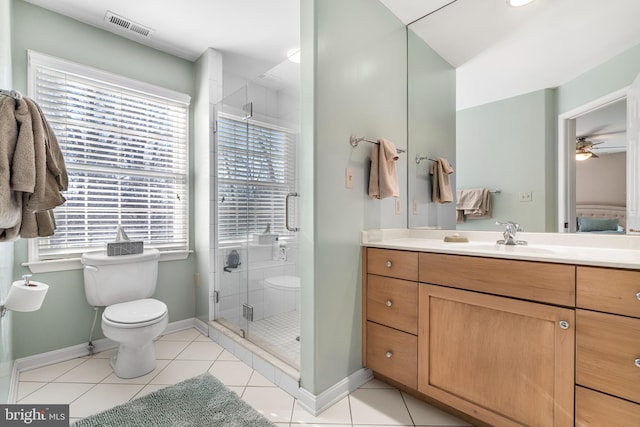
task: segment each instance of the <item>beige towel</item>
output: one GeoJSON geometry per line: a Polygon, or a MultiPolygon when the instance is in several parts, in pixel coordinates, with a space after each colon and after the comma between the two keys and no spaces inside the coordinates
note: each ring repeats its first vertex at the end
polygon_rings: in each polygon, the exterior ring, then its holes
{"type": "Polygon", "coordinates": [[[454,171],[447,159],[439,158],[432,162],[430,169],[430,174],[433,176],[432,181],[432,201],[435,203],[450,203],[453,201],[453,197],[449,175],[454,172],[454,171]]]}
{"type": "Polygon", "coordinates": [[[60,192],[67,189],[68,180],[64,164],[57,140],[39,107],[36,103],[27,97],[23,97],[23,102],[27,103],[32,121],[32,137],[35,154],[35,186],[28,200],[26,208],[35,212],[53,209],[67,201],[60,192]]]}
{"type": "Polygon", "coordinates": [[[60,192],[67,189],[68,179],[63,157],[56,138],[39,106],[26,96],[16,105],[15,100],[10,97],[10,104],[6,104],[5,97],[0,97],[0,143],[0,181],[0,241],[11,241],[20,237],[27,238],[52,236],[56,227],[52,209],[64,203],[65,199],[60,192]],[[3,221],[3,217],[8,216],[1,212],[11,206],[13,211],[17,210],[17,220],[3,221]]]}
{"type": "Polygon", "coordinates": [[[481,188],[479,189],[473,189],[457,190],[456,195],[456,222],[461,223],[465,221],[465,219],[486,219],[492,217],[491,196],[489,190],[485,188],[481,188]]]}
{"type": "MultiPolygon", "coordinates": [[[[0,241],[7,240],[4,236],[4,229],[9,229],[14,227],[19,223],[21,214],[22,202],[21,194],[16,193],[12,185],[12,180],[15,173],[15,169],[13,161],[15,154],[19,128],[15,116],[15,99],[9,96],[0,95],[0,241]]],[[[24,106],[23,111],[28,114],[27,106],[24,106]]]]}
{"type": "Polygon", "coordinates": [[[396,168],[396,162],[399,157],[395,145],[391,142],[384,139],[379,139],[377,144],[374,145],[371,156],[371,167],[369,185],[369,197],[377,199],[383,199],[389,197],[399,197],[399,189],[396,168]]]}

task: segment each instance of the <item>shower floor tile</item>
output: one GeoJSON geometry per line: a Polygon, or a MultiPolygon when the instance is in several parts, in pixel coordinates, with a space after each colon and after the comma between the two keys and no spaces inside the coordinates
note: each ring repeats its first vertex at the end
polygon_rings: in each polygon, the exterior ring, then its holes
{"type": "Polygon", "coordinates": [[[300,343],[299,339],[300,331],[300,315],[299,311],[291,311],[257,321],[251,323],[249,327],[249,339],[266,350],[281,358],[286,362],[294,367],[298,368],[300,359],[300,343]]]}

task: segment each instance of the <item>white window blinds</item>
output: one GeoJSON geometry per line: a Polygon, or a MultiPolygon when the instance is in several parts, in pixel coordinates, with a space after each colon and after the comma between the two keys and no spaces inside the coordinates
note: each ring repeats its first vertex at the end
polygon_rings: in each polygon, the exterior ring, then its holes
{"type": "MultiPolygon", "coordinates": [[[[272,233],[276,233],[282,236],[292,234],[285,229],[285,196],[295,188],[295,163],[296,151],[295,134],[289,130],[265,124],[242,120],[219,113],[217,122],[218,166],[218,240],[222,243],[249,239],[254,234],[262,233],[269,226],[272,233]]],[[[291,216],[296,214],[291,210],[291,216]]]]}
{"type": "Polygon", "coordinates": [[[65,194],[67,202],[54,210],[57,228],[54,236],[38,239],[37,258],[41,260],[76,257],[86,250],[98,248],[115,238],[117,225],[121,224],[131,240],[144,240],[145,246],[167,251],[188,251],[188,97],[180,94],[172,99],[166,95],[167,91],[95,70],[30,52],[30,96],[39,104],[57,137],[64,157],[69,177],[69,187],[65,194]]]}

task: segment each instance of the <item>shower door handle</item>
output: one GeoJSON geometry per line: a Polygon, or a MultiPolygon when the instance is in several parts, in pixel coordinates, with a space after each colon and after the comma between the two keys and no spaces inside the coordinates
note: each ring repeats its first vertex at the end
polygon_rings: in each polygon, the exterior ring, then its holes
{"type": "Polygon", "coordinates": [[[285,201],[285,226],[288,231],[296,232],[300,231],[298,227],[291,227],[289,223],[289,199],[292,197],[299,197],[299,194],[296,192],[291,192],[287,194],[285,201]]]}

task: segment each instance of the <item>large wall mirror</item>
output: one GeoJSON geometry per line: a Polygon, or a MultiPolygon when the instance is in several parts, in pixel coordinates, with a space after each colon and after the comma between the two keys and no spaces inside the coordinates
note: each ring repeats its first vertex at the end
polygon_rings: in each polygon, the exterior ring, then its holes
{"type": "Polygon", "coordinates": [[[528,232],[577,231],[580,212],[595,218],[620,218],[619,227],[608,224],[609,232],[624,230],[628,192],[639,190],[627,188],[628,177],[636,172],[637,159],[629,159],[626,114],[626,92],[640,71],[640,28],[635,21],[640,14],[640,2],[633,0],[606,2],[599,0],[537,0],[521,8],[507,6],[505,0],[422,1],[421,18],[413,21],[406,15],[408,48],[408,193],[407,210],[409,227],[437,226],[465,230],[500,230],[495,221],[515,220],[528,232]],[[490,189],[491,214],[478,217],[457,215],[455,203],[441,204],[433,202],[429,159],[416,164],[416,157],[447,158],[455,168],[449,179],[453,190],[490,189]],[[591,153],[589,160],[576,161],[576,151],[591,153]]]}

